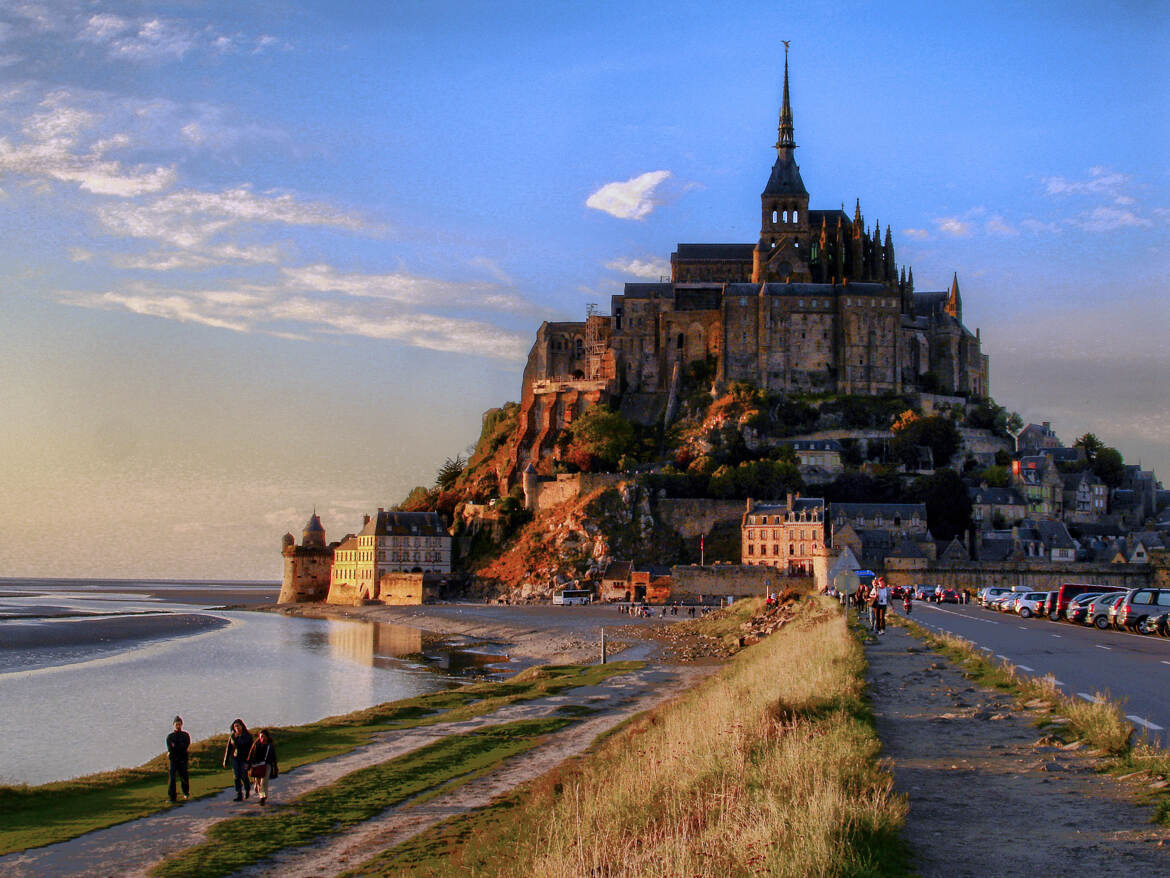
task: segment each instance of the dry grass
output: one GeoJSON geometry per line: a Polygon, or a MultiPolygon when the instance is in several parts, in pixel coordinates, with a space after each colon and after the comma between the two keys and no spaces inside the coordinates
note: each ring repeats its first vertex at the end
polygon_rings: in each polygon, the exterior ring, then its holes
{"type": "Polygon", "coordinates": [[[622,732],[564,782],[550,807],[529,810],[531,842],[500,874],[554,878],[703,875],[825,876],[900,873],[905,867],[899,833],[904,821],[906,803],[892,792],[892,778],[875,765],[879,747],[863,697],[864,657],[841,616],[819,600],[806,601],[800,621],[740,654],[725,670],[674,704],[622,732]]]}
{"type": "Polygon", "coordinates": [[[948,634],[934,633],[911,621],[899,618],[898,623],[904,625],[908,631],[934,649],[955,661],[973,678],[982,683],[1015,694],[1026,704],[1044,707],[1068,721],[1067,726],[1072,735],[1085,741],[1106,753],[1119,756],[1128,752],[1134,729],[1125,716],[1123,705],[1107,693],[1093,693],[1098,701],[1092,702],[1064,694],[1049,677],[1038,678],[1020,674],[1017,668],[1009,663],[994,661],[967,640],[948,634]]]}

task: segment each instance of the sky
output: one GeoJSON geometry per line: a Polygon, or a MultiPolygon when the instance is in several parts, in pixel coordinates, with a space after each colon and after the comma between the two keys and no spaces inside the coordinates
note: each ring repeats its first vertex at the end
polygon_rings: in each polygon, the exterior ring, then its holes
{"type": "Polygon", "coordinates": [[[860,203],[867,222],[891,225],[899,262],[913,267],[917,291],[946,288],[957,271],[967,326],[980,329],[996,400],[1032,421],[1048,420],[1067,444],[1088,430],[1170,482],[1170,306],[1170,161],[1170,2],[741,3],[235,0],[143,3],[129,0],[7,0],[0,12],[0,576],[279,579],[281,534],[300,531],[315,506],[332,540],[360,527],[362,513],[395,503],[476,440],[483,411],[519,397],[522,363],[541,320],[581,319],[631,280],[659,278],[677,242],[755,242],[761,191],[771,168],[787,39],[798,161],[815,209],[860,203]]]}

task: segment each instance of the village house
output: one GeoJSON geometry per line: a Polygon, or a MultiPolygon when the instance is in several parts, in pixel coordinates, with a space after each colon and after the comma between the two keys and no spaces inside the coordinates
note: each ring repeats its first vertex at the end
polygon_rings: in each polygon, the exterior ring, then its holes
{"type": "Polygon", "coordinates": [[[806,484],[812,484],[829,482],[844,471],[842,460],[842,445],[835,439],[795,439],[781,441],[780,445],[792,449],[796,456],[800,473],[806,484]]]}
{"type": "Polygon", "coordinates": [[[1108,499],[1108,488],[1098,477],[1088,470],[1082,472],[1068,473],[1062,475],[1064,520],[1069,523],[1084,524],[1099,522],[1107,513],[1108,499]]]}
{"type": "Polygon", "coordinates": [[[1019,523],[1028,514],[1025,500],[1017,490],[1010,488],[989,487],[985,482],[977,488],[969,488],[968,492],[972,505],[972,518],[977,527],[984,530],[999,529],[1019,523]]]}
{"type": "Polygon", "coordinates": [[[825,504],[823,498],[803,498],[790,493],[785,503],[758,503],[748,498],[741,525],[741,563],[745,565],[764,565],[774,567],[790,575],[812,575],[818,565],[826,566],[827,550],[825,539],[825,504]]]}
{"type": "Polygon", "coordinates": [[[1063,509],[1064,483],[1056,467],[1051,455],[1028,455],[1012,462],[1011,473],[1011,485],[1022,494],[1027,505],[1029,517],[1051,519],[1060,517],[1063,509]]]}
{"type": "Polygon", "coordinates": [[[389,512],[379,507],[376,516],[365,515],[363,529],[357,534],[347,535],[335,549],[327,601],[331,603],[351,604],[365,600],[379,600],[382,577],[388,573],[405,573],[445,575],[451,572],[451,537],[437,512],[389,512]]]}

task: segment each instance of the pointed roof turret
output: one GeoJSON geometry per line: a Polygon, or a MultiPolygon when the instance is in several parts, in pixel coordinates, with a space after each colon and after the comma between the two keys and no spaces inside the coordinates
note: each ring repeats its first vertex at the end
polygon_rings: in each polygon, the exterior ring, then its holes
{"type": "Polygon", "coordinates": [[[914,284],[912,266],[908,268],[907,279],[908,290],[912,293],[914,288],[914,284]]]}
{"type": "Polygon", "coordinates": [[[953,280],[945,306],[945,312],[960,322],[962,319],[962,307],[961,296],[957,279],[957,272],[955,272],[953,280]]]}
{"type": "Polygon", "coordinates": [[[763,193],[764,196],[783,195],[798,195],[807,198],[808,194],[800,175],[799,169],[794,159],[795,148],[793,119],[789,94],[788,63],[788,42],[785,40],[785,66],[783,94],[778,133],[778,139],[775,145],[777,156],[770,177],[763,193]]]}

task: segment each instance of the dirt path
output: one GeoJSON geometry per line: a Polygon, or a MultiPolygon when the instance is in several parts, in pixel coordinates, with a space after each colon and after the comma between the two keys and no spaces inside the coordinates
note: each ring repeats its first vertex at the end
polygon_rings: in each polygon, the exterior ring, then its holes
{"type": "Polygon", "coordinates": [[[932,652],[900,628],[892,627],[867,647],[872,698],[886,757],[891,760],[897,789],[910,797],[906,834],[915,855],[915,867],[922,878],[974,878],[1071,874],[1118,876],[1170,874],[1170,829],[1151,824],[1151,810],[1134,803],[1132,792],[1123,782],[1094,772],[1095,758],[1084,751],[1044,745],[1028,711],[1015,710],[1010,697],[973,686],[952,663],[932,652]]]}
{"type": "Polygon", "coordinates": [[[283,878],[310,878],[333,875],[354,868],[388,848],[405,841],[441,821],[489,803],[492,799],[548,772],[567,759],[583,753],[598,736],[628,718],[682,692],[715,667],[650,668],[609,680],[606,685],[575,690],[572,698],[547,699],[551,703],[580,703],[586,698],[593,707],[605,706],[603,712],[550,737],[549,742],[530,752],[509,760],[491,773],[442,796],[416,806],[407,802],[339,836],[314,845],[300,848],[290,848],[254,868],[238,873],[242,876],[279,876],[283,878]]]}
{"type": "MultiPolygon", "coordinates": [[[[271,811],[314,789],[333,783],[348,773],[400,756],[445,736],[497,724],[551,715],[566,704],[587,704],[602,711],[558,733],[551,743],[512,761],[496,781],[493,774],[470,785],[489,798],[549,769],[563,759],[587,747],[597,735],[631,715],[669,697],[711,669],[652,666],[612,677],[597,686],[580,687],[557,695],[509,705],[491,714],[467,720],[379,734],[373,743],[338,757],[299,767],[282,775],[273,785],[269,807],[271,811]],[[531,774],[525,767],[532,761],[531,774]]],[[[234,791],[229,788],[220,794],[55,845],[0,857],[0,873],[7,877],[52,875],[89,876],[141,876],[163,858],[203,841],[209,828],[221,820],[259,811],[255,802],[233,803],[234,791]]],[[[435,810],[435,819],[418,824],[417,832],[442,818],[441,807],[457,807],[461,790],[428,803],[427,810],[435,810]]],[[[365,845],[358,841],[355,855],[365,859],[385,846],[375,841],[365,845]]],[[[273,870],[283,875],[293,874],[291,864],[314,854],[317,848],[305,848],[290,859],[290,866],[273,870]]],[[[359,828],[352,833],[358,840],[375,831],[359,828]]],[[[347,849],[349,833],[337,843],[347,849]]],[[[324,862],[336,862],[337,853],[331,853],[324,862]]],[[[480,803],[471,796],[465,809],[480,803]]],[[[393,830],[392,815],[383,828],[393,830]]],[[[299,874],[324,874],[310,870],[299,874]]],[[[424,813],[421,807],[411,818],[424,813]]]]}

